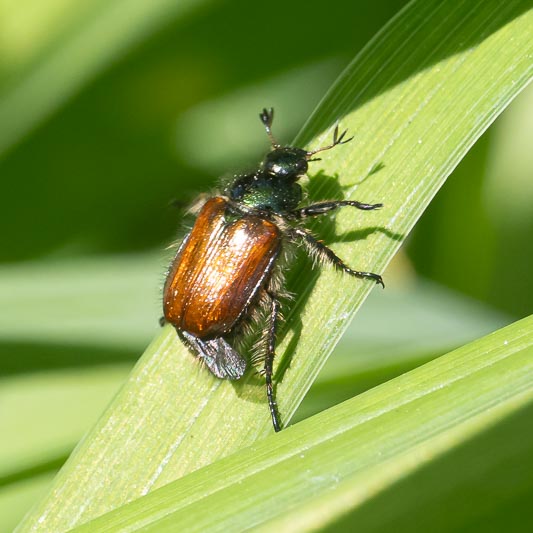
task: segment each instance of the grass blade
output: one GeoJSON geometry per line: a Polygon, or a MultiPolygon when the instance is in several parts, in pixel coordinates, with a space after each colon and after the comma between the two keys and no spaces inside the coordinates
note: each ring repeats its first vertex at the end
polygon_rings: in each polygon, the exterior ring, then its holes
{"type": "MultiPolygon", "coordinates": [[[[401,479],[517,412],[533,405],[533,317],[529,317],[459,349],[415,370],[298,424],[278,436],[270,436],[259,443],[202,469],[76,529],[76,533],[95,531],[110,533],[140,530],[161,532],[179,530],[192,531],[240,531],[249,529],[269,531],[313,531],[367,502],[401,479]]],[[[437,484],[447,482],[452,473],[438,480],[437,484]]],[[[471,460],[476,458],[478,449],[473,449],[471,460]]]]}
{"type": "MultiPolygon", "coordinates": [[[[360,270],[382,271],[435,193],[472,144],[527,83],[532,74],[533,16],[528,0],[514,0],[503,5],[496,1],[413,1],[359,55],[323,101],[299,138],[315,146],[329,141],[335,120],[342,116],[342,125],[357,133],[357,141],[327,153],[309,183],[310,197],[333,198],[341,196],[385,204],[384,210],[355,216],[353,212],[340,212],[335,225],[322,228],[324,237],[347,262],[360,270]]],[[[63,531],[87,521],[238,450],[272,433],[260,377],[252,373],[236,384],[218,381],[201,368],[176,338],[173,329],[167,326],[148,348],[126,384],[89,436],[82,442],[56,480],[52,493],[25,520],[20,531],[63,531]]],[[[287,423],[350,320],[370,290],[371,284],[351,281],[326,268],[320,273],[301,267],[291,286],[299,296],[287,318],[278,353],[277,392],[282,420],[287,423]]]]}

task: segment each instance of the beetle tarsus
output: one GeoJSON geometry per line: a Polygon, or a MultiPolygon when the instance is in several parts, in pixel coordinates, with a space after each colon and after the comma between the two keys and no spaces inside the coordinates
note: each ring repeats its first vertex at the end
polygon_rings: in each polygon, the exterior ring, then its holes
{"type": "Polygon", "coordinates": [[[385,286],[381,275],[369,272],[353,271],[348,273],[360,278],[365,278],[374,280],[376,284],[381,285],[383,289],[385,286]]]}
{"type": "Polygon", "coordinates": [[[384,206],[382,203],[374,204],[368,204],[355,201],[347,200],[345,201],[332,201],[315,203],[292,212],[291,216],[298,219],[302,219],[307,217],[320,215],[345,206],[351,206],[361,210],[374,210],[379,209],[384,206]]]}

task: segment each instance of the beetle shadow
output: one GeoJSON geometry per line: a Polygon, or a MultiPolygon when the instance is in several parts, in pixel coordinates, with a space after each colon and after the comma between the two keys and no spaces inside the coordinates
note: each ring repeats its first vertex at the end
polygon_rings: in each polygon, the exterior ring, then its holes
{"type": "MultiPolygon", "coordinates": [[[[293,246],[292,257],[288,265],[285,286],[288,293],[294,295],[294,299],[282,302],[282,314],[286,317],[279,325],[276,345],[280,345],[289,334],[291,336],[283,355],[277,354],[274,376],[274,388],[276,393],[277,384],[282,382],[286,372],[290,366],[293,354],[301,338],[303,327],[301,319],[301,310],[305,307],[320,274],[320,268],[311,268],[314,260],[304,251],[303,247],[293,246]]],[[[336,231],[335,216],[338,212],[334,211],[330,214],[307,220],[304,226],[308,229],[328,246],[340,242],[352,242],[362,240],[375,233],[380,233],[395,241],[403,240],[404,235],[393,231],[383,226],[371,226],[341,234],[336,231]]],[[[318,202],[345,198],[347,189],[352,187],[344,187],[339,183],[338,175],[329,176],[320,171],[310,177],[305,189],[306,195],[303,206],[318,202]]],[[[251,373],[244,383],[235,382],[234,385],[239,396],[249,386],[258,388],[257,394],[253,393],[254,401],[265,403],[264,378],[258,371],[251,373]]],[[[378,163],[362,178],[357,183],[362,183],[385,167],[383,163],[378,163]]],[[[380,202],[381,199],[357,198],[363,202],[380,202]]],[[[363,216],[365,212],[351,208],[363,216]]],[[[260,335],[254,334],[253,338],[256,342],[260,335]]],[[[253,343],[247,342],[247,347],[253,343]]],[[[352,267],[358,268],[357,264],[352,267]]]]}
{"type": "MultiPolygon", "coordinates": [[[[350,242],[362,240],[375,233],[380,233],[395,241],[401,241],[406,235],[394,231],[384,226],[369,226],[341,234],[336,231],[335,217],[341,209],[351,209],[357,212],[355,216],[359,215],[364,217],[364,211],[346,207],[325,215],[314,218],[305,223],[305,227],[310,230],[328,245],[343,242],[350,242]]],[[[332,176],[320,171],[309,177],[309,182],[306,188],[307,198],[306,204],[331,200],[341,200],[345,198],[347,190],[352,189],[353,185],[343,187],[339,182],[338,173],[332,176]]],[[[386,167],[383,163],[379,162],[366,175],[354,183],[358,186],[386,167]]],[[[357,198],[357,200],[364,203],[384,203],[382,210],[387,208],[386,199],[366,198],[357,198]]]]}
{"type": "MultiPolygon", "coordinates": [[[[310,273],[302,276],[313,262],[312,258],[302,250],[298,250],[298,256],[287,277],[287,287],[291,294],[296,294],[296,300],[290,308],[285,323],[280,329],[279,342],[283,341],[287,334],[291,333],[291,338],[285,351],[287,355],[280,357],[275,374],[275,383],[282,382],[284,376],[291,363],[292,356],[300,340],[303,328],[303,324],[300,318],[300,310],[304,308],[319,277],[320,268],[312,268],[310,273]]],[[[335,217],[339,211],[333,211],[332,213],[311,219],[304,224],[308,229],[328,246],[341,242],[353,242],[363,240],[374,233],[380,233],[395,241],[401,241],[405,235],[395,232],[384,226],[373,225],[347,232],[340,233],[336,230],[335,217]]],[[[354,186],[341,186],[338,174],[328,175],[323,170],[309,176],[309,181],[306,187],[306,199],[305,204],[331,200],[341,200],[345,198],[347,191],[354,186]]],[[[385,167],[384,162],[378,162],[367,174],[354,183],[358,185],[363,183],[385,167]]],[[[357,198],[357,200],[366,203],[383,203],[386,210],[386,199],[376,198],[357,198]]],[[[352,208],[359,215],[364,216],[365,212],[352,208]]],[[[352,267],[359,268],[357,264],[352,267]]],[[[348,207],[339,209],[351,209],[348,207]]]]}

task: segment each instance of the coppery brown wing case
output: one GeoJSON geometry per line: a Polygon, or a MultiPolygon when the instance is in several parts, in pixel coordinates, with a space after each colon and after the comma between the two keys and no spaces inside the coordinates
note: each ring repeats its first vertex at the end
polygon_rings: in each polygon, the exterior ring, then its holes
{"type": "Polygon", "coordinates": [[[250,304],[270,273],[281,246],[281,233],[277,226],[269,221],[250,214],[233,219],[227,209],[228,203],[224,198],[216,197],[207,201],[199,214],[192,230],[182,245],[171,267],[164,290],[164,312],[166,320],[181,330],[202,338],[219,336],[231,331],[250,304]]]}

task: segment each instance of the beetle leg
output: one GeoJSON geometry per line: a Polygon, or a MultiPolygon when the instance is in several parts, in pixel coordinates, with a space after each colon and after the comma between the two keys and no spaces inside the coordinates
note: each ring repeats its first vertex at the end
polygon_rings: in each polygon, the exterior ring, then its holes
{"type": "Polygon", "coordinates": [[[166,323],[166,318],[163,316],[161,316],[158,321],[160,326],[161,327],[165,326],[167,322],[166,323]]]}
{"type": "Polygon", "coordinates": [[[348,274],[358,278],[366,278],[374,280],[376,284],[380,284],[384,288],[384,283],[382,277],[378,274],[367,272],[354,270],[349,267],[328,247],[322,242],[318,240],[310,233],[304,229],[300,228],[292,228],[287,231],[289,236],[294,240],[302,240],[309,250],[321,259],[331,263],[338,269],[348,274]]]}
{"type": "Polygon", "coordinates": [[[301,219],[313,216],[324,214],[344,206],[351,206],[363,210],[371,210],[380,209],[384,205],[380,203],[376,204],[368,204],[355,201],[345,200],[347,201],[331,201],[316,203],[293,211],[289,214],[292,218],[301,219]]]}
{"type": "Polygon", "coordinates": [[[267,396],[270,411],[273,425],[275,431],[279,432],[281,428],[275,400],[272,380],[273,368],[273,362],[275,355],[275,345],[277,324],[280,308],[280,304],[275,295],[269,292],[267,293],[271,300],[270,321],[267,336],[267,351],[264,364],[265,380],[266,384],[267,396]]]}

